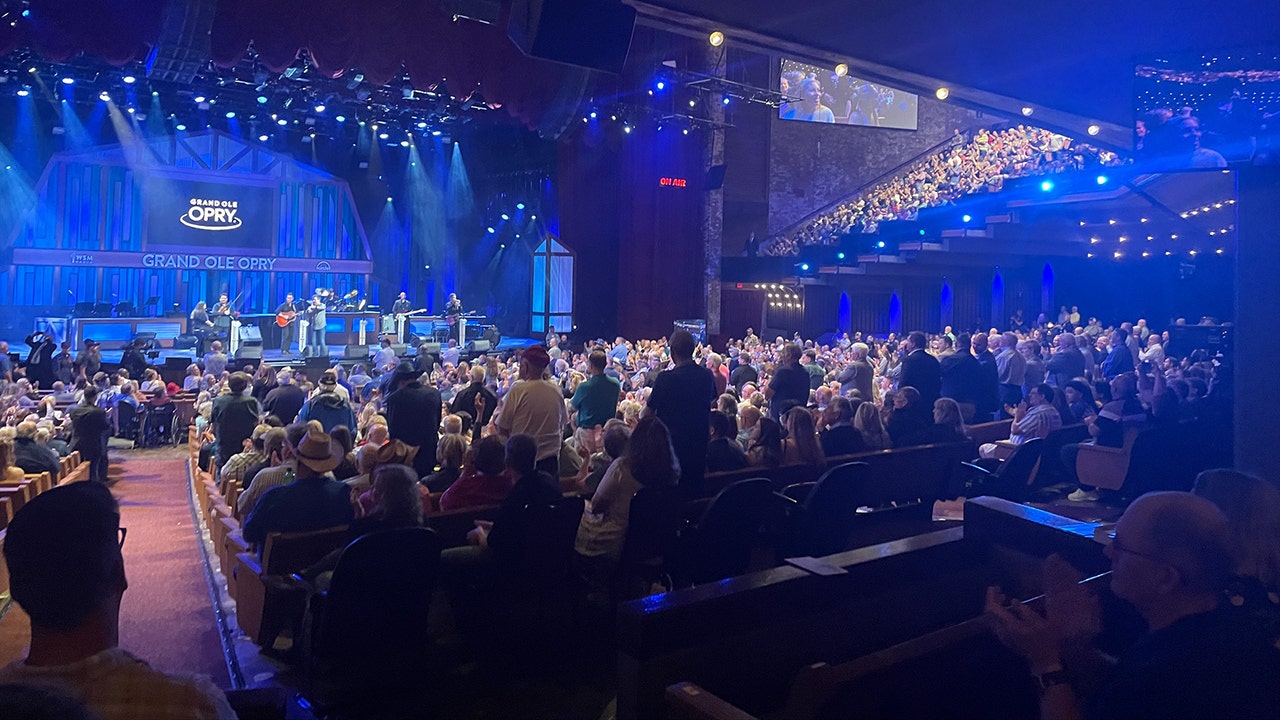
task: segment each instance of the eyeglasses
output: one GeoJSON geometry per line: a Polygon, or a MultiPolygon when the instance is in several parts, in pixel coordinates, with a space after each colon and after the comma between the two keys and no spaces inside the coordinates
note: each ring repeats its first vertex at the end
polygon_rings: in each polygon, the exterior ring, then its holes
{"type": "Polygon", "coordinates": [[[118,540],[120,548],[123,548],[127,534],[127,527],[119,527],[118,530],[119,540],[118,540]]]}
{"type": "Polygon", "coordinates": [[[1152,561],[1168,565],[1172,563],[1155,555],[1141,552],[1124,546],[1114,532],[1109,534],[1110,542],[1110,546],[1114,552],[1125,553],[1136,556],[1145,558],[1152,561]]]}

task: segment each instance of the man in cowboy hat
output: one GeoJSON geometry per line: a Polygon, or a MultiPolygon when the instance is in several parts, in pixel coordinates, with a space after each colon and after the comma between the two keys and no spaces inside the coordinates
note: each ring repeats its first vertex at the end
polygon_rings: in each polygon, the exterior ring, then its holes
{"type": "Polygon", "coordinates": [[[270,532],[303,532],[348,524],[354,517],[349,488],[345,484],[334,479],[330,473],[342,462],[343,450],[322,428],[318,422],[312,422],[303,438],[291,449],[296,463],[296,476],[292,483],[272,489],[262,496],[242,527],[245,539],[261,547],[270,532]]]}

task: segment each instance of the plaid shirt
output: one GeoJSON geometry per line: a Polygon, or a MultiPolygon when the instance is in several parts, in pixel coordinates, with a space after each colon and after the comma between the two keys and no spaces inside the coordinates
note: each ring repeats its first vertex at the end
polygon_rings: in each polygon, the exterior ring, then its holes
{"type": "Polygon", "coordinates": [[[1017,445],[1035,438],[1044,438],[1053,430],[1062,427],[1061,415],[1058,410],[1052,405],[1045,403],[1044,404],[1029,406],[1026,413],[1020,421],[1014,422],[1011,426],[1010,441],[1017,445]]]}
{"type": "Polygon", "coordinates": [[[235,720],[236,716],[222,692],[207,677],[172,675],[155,671],[146,662],[119,648],[111,648],[69,665],[42,667],[27,666],[24,660],[18,660],[0,670],[0,683],[14,683],[56,687],[78,698],[101,720],[235,720]]]}
{"type": "Polygon", "coordinates": [[[227,483],[233,480],[238,482],[242,480],[246,470],[253,465],[261,462],[267,459],[265,455],[255,450],[251,450],[233,455],[222,469],[220,478],[222,483],[227,483]]]}
{"type": "Polygon", "coordinates": [[[286,474],[289,469],[296,469],[295,461],[291,459],[279,466],[266,468],[257,473],[250,486],[244,490],[237,500],[237,512],[239,517],[243,519],[248,517],[262,496],[270,489],[287,484],[286,474]]]}

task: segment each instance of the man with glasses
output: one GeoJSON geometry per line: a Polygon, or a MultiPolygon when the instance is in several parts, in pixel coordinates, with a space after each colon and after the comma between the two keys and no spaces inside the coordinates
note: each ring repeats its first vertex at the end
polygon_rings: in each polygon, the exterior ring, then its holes
{"type": "Polygon", "coordinates": [[[1097,601],[1075,582],[1071,567],[1061,562],[1045,563],[1064,572],[1046,573],[1046,615],[1016,602],[1009,603],[997,588],[989,588],[985,608],[1001,641],[1025,658],[1041,689],[1041,718],[1280,718],[1280,653],[1255,619],[1221,602],[1232,565],[1227,520],[1212,502],[1186,493],[1168,492],[1143,495],[1125,511],[1105,552],[1111,563],[1110,587],[1115,596],[1131,604],[1148,625],[1148,631],[1109,668],[1088,697],[1080,697],[1076,688],[1091,685],[1080,668],[1064,662],[1063,644],[1088,644],[1101,627],[1097,601]]]}
{"type": "Polygon", "coordinates": [[[120,602],[127,586],[122,550],[127,531],[119,525],[119,509],[109,490],[99,483],[81,482],[53,488],[28,502],[9,523],[4,549],[14,599],[30,617],[31,641],[28,656],[0,670],[0,683],[57,687],[79,699],[101,720],[144,718],[179,718],[231,720],[236,717],[227,700],[208,678],[172,675],[152,670],[147,663],[118,647],[120,602]]]}

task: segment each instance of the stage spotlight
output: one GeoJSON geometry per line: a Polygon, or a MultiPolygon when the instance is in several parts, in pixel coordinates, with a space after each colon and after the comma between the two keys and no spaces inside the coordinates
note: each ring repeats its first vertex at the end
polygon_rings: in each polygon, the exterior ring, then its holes
{"type": "Polygon", "coordinates": [[[1096,124],[1090,124],[1087,129],[1087,133],[1091,136],[1095,136],[1099,134],[1101,130],[1100,126],[1096,124]]]}
{"type": "Polygon", "coordinates": [[[265,94],[259,93],[256,98],[257,103],[261,104],[265,104],[270,100],[265,94]]]}
{"type": "Polygon", "coordinates": [[[185,124],[178,123],[174,128],[178,131],[184,131],[187,129],[185,124]]]}
{"type": "Polygon", "coordinates": [[[286,126],[287,124],[287,120],[283,118],[280,118],[276,121],[279,126],[286,126]]]}
{"type": "Polygon", "coordinates": [[[207,97],[202,94],[197,94],[193,97],[193,101],[198,104],[207,102],[207,97]]]}
{"type": "Polygon", "coordinates": [[[847,64],[843,63],[838,63],[834,69],[837,77],[845,77],[848,73],[849,68],[847,64]]]}
{"type": "Polygon", "coordinates": [[[335,120],[340,123],[344,123],[346,121],[346,117],[343,115],[339,115],[335,117],[335,120]]]}
{"type": "Polygon", "coordinates": [[[655,86],[657,90],[661,91],[665,89],[665,82],[661,80],[658,80],[655,86]]]}
{"type": "Polygon", "coordinates": [[[629,134],[632,132],[632,126],[628,125],[624,125],[623,129],[624,133],[629,134]]]}
{"type": "Polygon", "coordinates": [[[882,240],[877,242],[876,247],[880,249],[886,248],[885,247],[885,242],[882,240]]]}
{"type": "Polygon", "coordinates": [[[260,142],[264,142],[268,141],[269,137],[269,136],[265,134],[261,134],[258,138],[260,142]]]}
{"type": "Polygon", "coordinates": [[[1034,112],[1034,108],[1027,106],[1021,107],[1021,114],[1025,117],[1030,117],[1034,112]]]}
{"type": "Polygon", "coordinates": [[[1108,181],[1108,177],[1104,175],[1100,175],[1096,177],[1096,183],[1099,185],[1105,185],[1108,181]]]}
{"type": "Polygon", "coordinates": [[[708,40],[711,46],[715,47],[719,47],[724,43],[725,37],[722,31],[714,31],[709,36],[708,40]]]}
{"type": "Polygon", "coordinates": [[[442,135],[442,131],[438,130],[435,130],[430,134],[434,137],[438,137],[442,135]]]}
{"type": "Polygon", "coordinates": [[[590,119],[596,119],[597,117],[597,112],[593,109],[589,114],[590,119]]]}
{"type": "Polygon", "coordinates": [[[489,234],[493,234],[496,232],[494,228],[493,227],[489,227],[488,226],[487,231],[489,234]]]}
{"type": "Polygon", "coordinates": [[[522,203],[517,203],[516,208],[519,210],[524,210],[526,206],[522,203]]]}
{"type": "Polygon", "coordinates": [[[1040,187],[1041,191],[1046,192],[1052,191],[1054,187],[1054,183],[1049,180],[1045,180],[1040,183],[1040,187]]]}
{"type": "Polygon", "coordinates": [[[389,196],[387,198],[387,202],[393,202],[393,197],[389,196]]]}
{"type": "Polygon", "coordinates": [[[22,97],[26,97],[30,95],[30,90],[28,86],[22,86],[17,92],[17,96],[22,97]]]}
{"type": "Polygon", "coordinates": [[[537,220],[537,215],[535,214],[533,215],[531,215],[530,218],[532,220],[537,220]]]}
{"type": "Polygon", "coordinates": [[[689,130],[688,128],[684,128],[683,130],[682,128],[682,134],[687,135],[689,134],[689,130]]]}
{"type": "Polygon", "coordinates": [[[390,136],[386,133],[384,132],[379,134],[379,139],[383,140],[387,140],[390,136]]]}
{"type": "Polygon", "coordinates": [[[419,121],[417,124],[418,129],[425,129],[429,126],[428,125],[425,121],[419,121]]]}
{"type": "Polygon", "coordinates": [[[327,108],[323,102],[320,102],[313,106],[316,113],[324,113],[327,108]]]}
{"type": "Polygon", "coordinates": [[[810,270],[810,265],[807,263],[803,263],[799,266],[801,270],[806,272],[810,270]]]}
{"type": "Polygon", "coordinates": [[[61,79],[62,84],[67,85],[73,85],[76,81],[74,77],[67,76],[62,78],[61,79]]]}
{"type": "Polygon", "coordinates": [[[505,244],[500,244],[500,249],[505,249],[505,244]]]}
{"type": "Polygon", "coordinates": [[[935,92],[935,96],[940,100],[946,100],[949,96],[950,92],[948,88],[944,87],[939,87],[935,92]]]}
{"type": "Polygon", "coordinates": [[[729,105],[731,101],[730,97],[726,95],[722,99],[722,104],[727,106],[728,105],[729,105]]]}
{"type": "Polygon", "coordinates": [[[837,255],[837,259],[840,260],[844,260],[846,256],[844,252],[838,252],[837,255]]]}
{"type": "Polygon", "coordinates": [[[130,74],[126,74],[122,77],[122,81],[127,84],[134,84],[136,81],[136,76],[130,74]]]}
{"type": "Polygon", "coordinates": [[[109,93],[105,90],[99,93],[99,99],[103,101],[110,101],[111,97],[109,93]]]}
{"type": "Polygon", "coordinates": [[[224,116],[228,119],[233,119],[236,117],[236,113],[233,111],[227,111],[224,116]]]}
{"type": "Polygon", "coordinates": [[[408,148],[410,144],[408,140],[404,140],[400,142],[400,146],[404,148],[408,148]]]}
{"type": "Polygon", "coordinates": [[[505,213],[501,214],[501,219],[504,221],[509,221],[510,219],[509,215],[505,213]]]}
{"type": "Polygon", "coordinates": [[[690,99],[688,102],[690,108],[696,107],[697,103],[697,99],[690,99]]]}
{"type": "Polygon", "coordinates": [[[966,214],[962,216],[962,222],[967,223],[969,223],[972,219],[971,215],[967,214],[966,214]]]}

